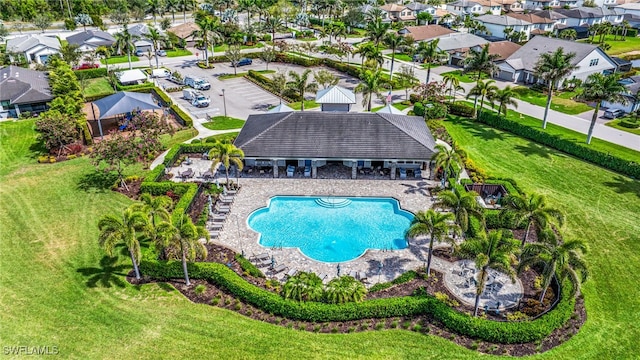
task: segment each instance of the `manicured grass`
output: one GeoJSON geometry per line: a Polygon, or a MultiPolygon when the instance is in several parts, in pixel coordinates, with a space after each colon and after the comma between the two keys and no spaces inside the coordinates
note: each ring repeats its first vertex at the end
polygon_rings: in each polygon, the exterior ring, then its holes
{"type": "MultiPolygon", "coordinates": [[[[259,42],[252,46],[241,45],[240,48],[243,49],[248,49],[263,48],[264,46],[264,44],[260,42],[259,42]]],[[[214,47],[215,52],[223,52],[227,50],[229,48],[227,44],[223,44],[214,47]]]]}
{"type": "Polygon", "coordinates": [[[631,128],[624,127],[619,125],[622,120],[623,119],[615,119],[604,124],[607,126],[609,126],[617,129],[620,130],[635,134],[640,135],[640,128],[631,129],[631,128]]]}
{"type": "MultiPolygon", "coordinates": [[[[400,53],[396,53],[395,55],[395,59],[398,60],[409,62],[413,62],[413,60],[412,56],[405,54],[400,53]]],[[[390,53],[389,55],[385,55],[385,57],[391,58],[392,57],[390,53]]]]}
{"type": "MultiPolygon", "coordinates": [[[[636,51],[640,49],[640,37],[625,37],[623,41],[619,35],[616,40],[613,40],[614,36],[612,35],[605,35],[605,42],[611,46],[610,50],[605,51],[610,55],[618,55],[633,51],[636,51]]],[[[579,40],[582,42],[589,42],[590,39],[579,40]]],[[[599,39],[599,35],[595,37],[596,43],[599,39]]]]}
{"type": "Polygon", "coordinates": [[[640,183],[518,137],[469,121],[446,121],[445,125],[453,137],[467,152],[477,165],[487,170],[490,175],[511,177],[528,192],[537,192],[547,196],[551,205],[559,208],[566,213],[565,238],[581,238],[588,242],[590,250],[586,258],[590,266],[591,278],[583,287],[588,320],[579,333],[564,345],[538,358],[632,358],[640,352],[640,344],[635,340],[640,334],[640,329],[636,325],[640,319],[638,300],[640,293],[637,286],[637,275],[640,271],[640,224],[637,220],[637,215],[640,211],[640,183]]]}
{"type": "Polygon", "coordinates": [[[394,103],[391,105],[401,111],[411,106],[412,105],[408,105],[401,102],[397,102],[399,103],[394,103]]]}
{"type": "Polygon", "coordinates": [[[166,50],[167,56],[168,57],[174,57],[187,56],[192,55],[192,52],[186,49],[176,49],[174,50],[166,50]]]}
{"type": "MultiPolygon", "coordinates": [[[[578,102],[571,99],[575,96],[575,92],[556,92],[556,95],[552,96],[551,109],[564,113],[573,115],[582,113],[593,109],[593,108],[584,103],[578,102]]],[[[546,107],[547,95],[538,91],[522,86],[516,86],[514,91],[519,99],[541,107],[546,107]]]]}
{"type": "Polygon", "coordinates": [[[203,126],[211,130],[221,130],[238,129],[243,127],[245,121],[241,119],[230,117],[221,116],[217,116],[212,118],[210,122],[203,123],[203,126]]]}
{"type": "Polygon", "coordinates": [[[211,136],[204,139],[205,140],[217,140],[222,141],[235,139],[239,133],[240,132],[228,132],[230,133],[225,133],[211,136]]]}
{"type": "MultiPolygon", "coordinates": [[[[243,77],[248,73],[246,72],[239,72],[236,74],[226,74],[218,76],[219,81],[220,80],[224,80],[243,77]]],[[[273,73],[277,72],[274,70],[259,70],[256,72],[266,74],[273,73]]]]}
{"type": "MultiPolygon", "coordinates": [[[[128,63],[128,57],[129,56],[126,55],[122,56],[114,56],[109,58],[108,61],[109,65],[116,64],[124,63],[128,63]]],[[[131,61],[134,62],[139,61],[138,57],[134,55],[131,56],[131,61]]],[[[100,62],[105,65],[105,59],[101,59],[100,62]]]]}
{"type": "Polygon", "coordinates": [[[84,97],[91,97],[99,95],[109,95],[115,92],[106,77],[97,78],[91,79],[86,80],[86,84],[83,93],[84,97]]]}
{"type": "MultiPolygon", "coordinates": [[[[458,78],[460,82],[467,83],[472,83],[477,81],[477,72],[468,73],[464,73],[460,70],[455,70],[453,71],[447,72],[440,74],[442,75],[447,74],[451,74],[458,78]]],[[[489,77],[485,73],[481,73],[481,79],[486,79],[489,77]]],[[[432,68],[433,70],[433,65],[432,68]]]]}
{"type": "Polygon", "coordinates": [[[197,130],[193,128],[187,128],[178,131],[172,136],[165,134],[161,135],[161,141],[164,147],[167,149],[175,145],[183,142],[194,137],[198,134],[197,130]]]}
{"type": "MultiPolygon", "coordinates": [[[[315,100],[305,100],[304,102],[305,110],[320,107],[320,104],[316,103],[315,100]]],[[[301,110],[301,102],[292,102],[294,103],[289,103],[288,106],[295,110],[301,110]]]]}

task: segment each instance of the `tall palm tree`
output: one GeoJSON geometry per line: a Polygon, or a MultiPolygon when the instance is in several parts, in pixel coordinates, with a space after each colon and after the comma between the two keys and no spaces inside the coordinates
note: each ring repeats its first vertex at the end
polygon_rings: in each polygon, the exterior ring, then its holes
{"type": "Polygon", "coordinates": [[[284,27],[283,21],[281,17],[277,16],[270,16],[266,18],[262,25],[264,30],[265,31],[270,32],[272,36],[271,40],[275,42],[275,34],[276,32],[284,27]]]}
{"type": "Polygon", "coordinates": [[[360,75],[361,82],[355,87],[354,91],[357,93],[363,93],[363,98],[362,105],[367,107],[367,111],[371,112],[372,104],[372,99],[374,95],[381,99],[382,95],[381,92],[383,84],[387,83],[382,77],[382,70],[378,68],[379,69],[371,70],[367,69],[362,71],[360,75]]]}
{"type": "Polygon", "coordinates": [[[362,302],[367,292],[367,290],[364,284],[350,276],[346,275],[331,280],[327,285],[325,290],[326,298],[329,303],[362,302]]]}
{"type": "Polygon", "coordinates": [[[434,158],[436,168],[443,168],[443,177],[442,181],[443,185],[448,179],[448,172],[454,163],[459,167],[463,166],[462,165],[462,159],[464,155],[461,150],[457,150],[455,146],[445,147],[444,145],[438,144],[435,148],[438,152],[434,158]]]}
{"type": "Polygon", "coordinates": [[[156,17],[156,16],[161,14],[163,12],[164,6],[163,0],[147,0],[146,7],[146,13],[150,13],[153,17],[154,23],[155,26],[157,24],[156,17]]]}
{"type": "Polygon", "coordinates": [[[444,73],[442,76],[444,85],[449,87],[449,95],[450,93],[451,102],[455,102],[455,95],[454,91],[463,91],[464,93],[464,89],[460,86],[460,82],[459,77],[452,73],[444,73]]]}
{"type": "Polygon", "coordinates": [[[547,100],[543,117],[543,129],[546,129],[548,114],[552,99],[553,90],[561,79],[565,78],[575,70],[578,66],[573,64],[576,54],[574,53],[565,53],[563,48],[561,47],[551,53],[542,52],[534,68],[535,76],[547,82],[547,100]]]}
{"type": "Polygon", "coordinates": [[[123,50],[127,54],[128,58],[129,68],[131,71],[132,67],[131,52],[135,47],[134,43],[137,37],[131,35],[125,26],[121,32],[115,34],[116,41],[114,45],[118,54],[123,54],[123,50]]]}
{"type": "Polygon", "coordinates": [[[214,52],[214,41],[220,37],[220,23],[217,17],[211,15],[204,12],[196,12],[195,24],[199,26],[199,30],[194,31],[192,35],[201,39],[204,46],[205,54],[205,63],[208,68],[209,65],[209,57],[208,53],[209,45],[211,46],[212,55],[214,52]]]}
{"type": "Polygon", "coordinates": [[[480,296],[485,290],[486,283],[488,279],[488,272],[490,268],[504,272],[515,282],[515,272],[511,266],[511,263],[518,250],[518,241],[511,238],[504,237],[502,231],[497,231],[492,231],[486,236],[476,239],[471,239],[467,240],[460,245],[460,252],[464,258],[474,259],[476,267],[479,271],[476,281],[476,295],[474,307],[474,316],[478,316],[478,311],[480,296]]]}
{"type": "Polygon", "coordinates": [[[365,61],[373,61],[377,62],[381,67],[384,61],[382,52],[378,48],[378,47],[370,43],[365,43],[357,48],[357,50],[353,52],[354,55],[358,53],[361,57],[361,63],[363,66],[365,61]]]}
{"type": "Polygon", "coordinates": [[[118,243],[123,243],[129,252],[135,273],[136,279],[140,279],[140,273],[138,268],[138,264],[141,257],[140,244],[137,235],[137,231],[145,230],[149,226],[147,215],[130,207],[123,212],[121,216],[111,215],[106,215],[100,218],[98,225],[100,231],[99,240],[100,247],[101,245],[110,257],[115,247],[118,243]]]}
{"type": "Polygon", "coordinates": [[[618,74],[606,75],[599,73],[595,73],[588,76],[586,80],[582,85],[583,91],[580,97],[585,101],[595,103],[595,107],[587,136],[587,144],[590,144],[593,135],[593,131],[597,120],[599,110],[602,102],[604,102],[628,104],[628,98],[622,94],[626,93],[625,85],[619,83],[620,75],[618,74]]]}
{"type": "MultiPolygon", "coordinates": [[[[464,64],[465,66],[463,72],[477,72],[477,83],[481,82],[481,74],[485,73],[490,76],[497,71],[497,67],[494,63],[494,60],[497,59],[498,55],[489,53],[489,46],[488,44],[483,47],[481,51],[471,50],[470,55],[465,59],[464,64]]],[[[477,105],[477,96],[474,102],[474,110],[477,105]]]]}
{"type": "Polygon", "coordinates": [[[190,217],[185,214],[172,218],[172,222],[163,222],[158,225],[157,231],[159,235],[164,241],[169,258],[181,259],[182,263],[185,280],[187,286],[191,285],[188,273],[187,262],[196,260],[197,258],[206,259],[207,255],[207,249],[199,240],[203,238],[209,240],[209,234],[204,227],[194,225],[190,217]]]}
{"type": "Polygon", "coordinates": [[[364,19],[366,23],[370,23],[374,22],[381,21],[383,16],[384,16],[384,11],[377,7],[375,7],[370,10],[364,15],[364,19]]]}
{"type": "Polygon", "coordinates": [[[519,265],[519,269],[538,264],[543,266],[542,276],[544,281],[542,287],[543,290],[541,294],[540,301],[542,303],[554,275],[558,274],[563,279],[568,277],[572,279],[575,285],[573,290],[576,290],[581,283],[587,280],[589,274],[587,265],[582,256],[587,252],[587,245],[583,240],[577,239],[569,240],[562,242],[552,229],[545,229],[545,240],[528,244],[524,247],[519,265]]]}
{"type": "Polygon", "coordinates": [[[271,87],[273,91],[278,97],[280,101],[280,104],[282,104],[282,97],[284,93],[287,88],[287,80],[285,75],[281,73],[276,73],[272,78],[271,87]]]}
{"type": "Polygon", "coordinates": [[[497,82],[494,80],[489,80],[487,81],[478,81],[475,87],[472,88],[467,95],[467,99],[473,96],[476,100],[479,96],[481,100],[480,103],[479,108],[474,107],[474,111],[476,112],[475,117],[479,118],[483,110],[484,102],[485,98],[492,98],[499,89],[495,84],[497,82]]]}
{"type": "Polygon", "coordinates": [[[165,0],[164,7],[164,11],[170,12],[172,15],[172,21],[175,22],[175,13],[180,10],[181,5],[180,4],[180,0],[165,0]]]}
{"type": "Polygon", "coordinates": [[[430,273],[432,254],[434,241],[450,241],[449,232],[455,229],[455,225],[450,224],[456,219],[453,213],[439,213],[431,209],[425,211],[419,211],[414,217],[409,228],[405,234],[406,239],[421,236],[429,236],[429,242],[427,266],[427,274],[429,277],[430,273]]]}
{"type": "Polygon", "coordinates": [[[244,155],[243,151],[232,144],[219,141],[216,141],[208,154],[208,159],[214,159],[212,166],[212,170],[216,170],[214,168],[218,162],[222,163],[225,168],[226,181],[228,187],[229,185],[229,170],[230,164],[236,165],[237,171],[241,171],[243,167],[243,161],[244,155]]]}
{"type": "Polygon", "coordinates": [[[186,24],[186,11],[188,10],[192,10],[194,7],[194,1],[192,0],[178,0],[180,9],[183,13],[183,20],[186,24]]]}
{"type": "Polygon", "coordinates": [[[252,12],[254,12],[256,8],[257,3],[256,0],[239,0],[238,3],[238,12],[245,11],[247,12],[247,25],[250,26],[251,22],[252,12]]]}
{"type": "Polygon", "coordinates": [[[539,231],[546,229],[549,223],[555,223],[559,226],[563,226],[564,216],[560,210],[547,206],[546,198],[542,195],[536,194],[532,194],[528,197],[517,194],[510,194],[504,200],[503,206],[505,214],[511,214],[515,215],[517,225],[525,220],[527,224],[524,237],[522,242],[522,246],[526,244],[532,225],[539,231]]]}
{"type": "Polygon", "coordinates": [[[392,52],[392,57],[390,71],[390,78],[393,79],[393,72],[395,59],[395,55],[396,49],[406,43],[406,38],[402,35],[395,33],[387,33],[383,39],[384,43],[391,48],[392,52]]]}
{"type": "Polygon", "coordinates": [[[307,69],[301,74],[296,73],[298,72],[292,71],[289,72],[289,77],[291,80],[286,84],[289,88],[297,92],[300,97],[301,105],[301,111],[304,111],[304,106],[305,94],[308,92],[316,92],[318,88],[317,82],[310,82],[309,77],[312,72],[310,69],[307,69]]]}
{"type": "Polygon", "coordinates": [[[151,40],[155,55],[156,66],[157,70],[159,68],[158,51],[161,47],[161,43],[165,41],[166,39],[165,35],[163,34],[157,29],[153,26],[149,26],[148,29],[149,31],[146,39],[151,40]]]}
{"type": "Polygon", "coordinates": [[[475,192],[443,191],[438,194],[438,198],[434,205],[435,208],[450,209],[455,215],[455,222],[460,227],[461,231],[466,232],[468,229],[469,217],[472,216],[482,220],[484,216],[482,209],[475,198],[479,195],[475,192]]]}
{"type": "Polygon", "coordinates": [[[365,39],[368,41],[372,41],[376,47],[380,43],[386,34],[390,27],[390,23],[385,23],[380,20],[375,20],[375,21],[367,23],[366,30],[366,35],[365,39]]]}
{"type": "Polygon", "coordinates": [[[423,61],[427,63],[427,76],[425,82],[429,84],[432,63],[438,60],[444,53],[438,48],[440,39],[435,39],[428,42],[420,42],[416,51],[417,54],[421,55],[423,61]]]}
{"type": "Polygon", "coordinates": [[[143,193],[140,197],[141,203],[134,204],[133,207],[136,211],[140,211],[148,215],[151,223],[154,228],[156,225],[156,219],[159,219],[163,221],[169,221],[170,217],[169,210],[172,204],[172,200],[167,196],[158,196],[154,197],[148,193],[143,193]]]}
{"type": "Polygon", "coordinates": [[[283,286],[282,294],[285,298],[300,301],[318,301],[322,299],[323,293],[323,285],[322,280],[315,273],[301,272],[296,275],[289,278],[283,286]]]}
{"type": "Polygon", "coordinates": [[[501,114],[507,115],[507,108],[509,105],[517,108],[518,104],[514,99],[516,96],[516,94],[511,86],[506,86],[505,88],[496,90],[489,99],[493,103],[498,103],[498,113],[501,114]]]}

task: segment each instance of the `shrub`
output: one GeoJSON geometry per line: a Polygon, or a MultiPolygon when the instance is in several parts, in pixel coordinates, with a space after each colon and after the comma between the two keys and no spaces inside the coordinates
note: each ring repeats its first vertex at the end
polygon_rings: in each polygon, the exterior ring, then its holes
{"type": "Polygon", "coordinates": [[[107,73],[106,68],[96,68],[92,69],[78,70],[74,71],[75,74],[78,79],[92,79],[96,78],[105,77],[107,76],[107,73]]]}
{"type": "Polygon", "coordinates": [[[236,254],[234,259],[238,262],[241,267],[243,271],[245,271],[250,275],[254,277],[260,278],[264,278],[265,276],[258,268],[240,254],[236,254]]]}
{"type": "Polygon", "coordinates": [[[414,105],[413,111],[416,116],[424,117],[425,113],[425,109],[423,103],[421,102],[416,102],[414,105]]]}
{"type": "Polygon", "coordinates": [[[415,104],[421,102],[421,100],[420,96],[414,93],[411,93],[409,97],[409,99],[410,103],[415,104]]]}
{"type": "Polygon", "coordinates": [[[198,295],[201,295],[205,293],[207,289],[205,285],[201,284],[199,285],[197,285],[194,290],[194,293],[198,295]]]}
{"type": "Polygon", "coordinates": [[[170,114],[174,116],[183,126],[192,127],[193,127],[193,119],[175,104],[174,104],[170,106],[169,110],[170,114]]]}
{"type": "Polygon", "coordinates": [[[455,115],[457,115],[465,117],[472,117],[474,113],[473,107],[465,103],[460,102],[456,102],[454,103],[447,103],[449,113],[455,115]]]}
{"type": "Polygon", "coordinates": [[[441,119],[447,116],[448,109],[446,105],[439,103],[435,102],[430,104],[425,105],[424,114],[425,119],[429,120],[436,119],[441,119]]]}
{"type": "Polygon", "coordinates": [[[465,167],[470,178],[474,183],[481,183],[485,182],[487,175],[485,171],[477,166],[469,157],[465,161],[465,167]]]}
{"type": "Polygon", "coordinates": [[[269,34],[264,34],[262,37],[262,41],[269,42],[267,41],[271,41],[271,35],[269,34]]]}
{"type": "Polygon", "coordinates": [[[459,306],[459,302],[454,299],[451,299],[446,293],[440,292],[435,292],[434,295],[436,299],[452,307],[456,307],[459,306]]]}
{"type": "Polygon", "coordinates": [[[620,121],[619,125],[626,128],[634,129],[640,127],[640,123],[630,119],[624,119],[620,121]]]}

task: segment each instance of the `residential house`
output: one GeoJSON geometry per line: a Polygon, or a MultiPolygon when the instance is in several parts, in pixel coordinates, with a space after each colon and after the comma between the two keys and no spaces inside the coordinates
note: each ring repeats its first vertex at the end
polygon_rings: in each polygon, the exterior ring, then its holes
{"type": "Polygon", "coordinates": [[[616,63],[601,49],[597,46],[589,44],[555,38],[551,38],[542,36],[535,36],[518,50],[510,56],[503,63],[498,64],[499,72],[498,77],[503,80],[531,84],[542,81],[535,76],[535,66],[541,54],[546,53],[552,53],[559,48],[563,48],[566,53],[575,53],[576,55],[571,63],[578,67],[570,75],[565,78],[570,79],[576,78],[584,81],[590,75],[594,73],[613,73],[616,69],[616,63]]]}
{"type": "Polygon", "coordinates": [[[382,113],[322,112],[305,111],[299,112],[254,114],[250,115],[234,142],[235,146],[243,150],[245,166],[272,166],[274,177],[279,177],[283,168],[294,167],[304,167],[309,169],[312,178],[323,177],[329,170],[335,178],[336,167],[351,174],[351,178],[357,178],[359,168],[383,170],[390,174],[390,179],[395,179],[399,169],[414,169],[427,168],[430,161],[437,152],[435,140],[422,117],[382,113]]]}
{"type": "Polygon", "coordinates": [[[627,21],[629,24],[629,26],[635,29],[639,29],[640,31],[640,15],[631,14],[629,13],[625,13],[623,17],[623,21],[627,21]]]}
{"type": "Polygon", "coordinates": [[[618,5],[614,8],[623,11],[624,14],[632,14],[638,16],[640,16],[640,3],[637,2],[633,3],[627,3],[618,5]]]}
{"type": "Polygon", "coordinates": [[[486,14],[500,15],[504,9],[504,2],[501,0],[476,0],[482,7],[482,12],[486,14]]]}
{"type": "Polygon", "coordinates": [[[628,78],[622,79],[621,78],[620,83],[624,85],[626,90],[623,94],[627,100],[627,104],[620,103],[616,103],[602,102],[601,106],[605,108],[612,109],[620,109],[627,113],[632,113],[640,110],[640,101],[636,100],[636,96],[640,90],[640,75],[639,75],[628,78]]]}
{"type": "MultiPolygon", "coordinates": [[[[489,49],[489,54],[497,56],[496,57],[493,63],[498,64],[506,60],[510,56],[522,47],[521,45],[514,43],[510,41],[504,40],[505,41],[490,42],[488,43],[489,49]]],[[[472,48],[472,50],[477,51],[482,51],[482,47],[487,45],[479,45],[472,48]]]]}
{"type": "Polygon", "coordinates": [[[567,28],[567,16],[559,13],[553,10],[534,10],[527,13],[545,19],[545,21],[551,21],[553,24],[553,30],[559,30],[567,28]]]}
{"type": "Polygon", "coordinates": [[[70,36],[66,38],[67,42],[70,44],[74,44],[79,46],[79,50],[83,52],[92,52],[96,50],[99,46],[111,47],[117,40],[110,34],[106,32],[98,30],[86,30],[70,36]]]}
{"type": "Polygon", "coordinates": [[[506,15],[513,18],[522,20],[527,22],[531,24],[530,29],[530,36],[538,35],[542,35],[553,32],[555,29],[555,22],[554,20],[539,16],[530,12],[528,13],[507,13],[506,15]]]}
{"type": "Polygon", "coordinates": [[[524,41],[529,40],[532,23],[524,20],[505,15],[482,15],[475,18],[475,20],[483,24],[487,30],[486,34],[494,36],[503,39],[507,39],[505,32],[506,29],[511,29],[512,33],[524,33],[522,40],[524,41]]]}
{"type": "MultiPolygon", "coordinates": [[[[128,30],[129,34],[135,39],[134,44],[137,52],[139,50],[143,52],[153,51],[153,41],[148,40],[149,28],[146,24],[136,24],[129,27],[128,30]]],[[[157,30],[161,32],[163,31],[157,30]]]]}
{"type": "Polygon", "coordinates": [[[458,0],[453,2],[446,4],[446,10],[452,13],[460,16],[461,15],[480,14],[484,13],[482,5],[478,1],[464,0],[458,0]]]}
{"type": "Polygon", "coordinates": [[[406,6],[392,3],[390,4],[385,4],[379,8],[387,14],[386,18],[392,21],[415,21],[416,17],[414,11],[406,6]]]}
{"type": "Polygon", "coordinates": [[[621,22],[623,18],[623,13],[619,10],[611,10],[601,7],[596,8],[582,7],[571,9],[557,9],[554,11],[567,17],[566,24],[568,27],[579,26],[587,27],[604,22],[609,22],[613,24],[621,22]]]}
{"type": "Polygon", "coordinates": [[[502,11],[506,13],[521,12],[525,11],[525,0],[507,0],[499,1],[501,0],[497,1],[502,5],[502,11]]]}
{"type": "Polygon", "coordinates": [[[409,26],[399,31],[399,33],[408,37],[410,36],[415,42],[428,41],[441,36],[448,34],[454,33],[456,32],[440,25],[422,25],[420,26],[409,26]]]}
{"type": "Polygon", "coordinates": [[[576,0],[558,0],[559,2],[559,7],[564,8],[575,8],[582,5],[583,1],[581,0],[580,1],[576,0]]]}
{"type": "Polygon", "coordinates": [[[171,27],[168,32],[172,33],[184,42],[184,46],[188,46],[191,47],[195,45],[196,39],[194,35],[193,37],[193,33],[200,30],[199,26],[192,22],[188,22],[182,24],[171,27]]]}
{"type": "Polygon", "coordinates": [[[9,56],[11,62],[16,62],[18,56],[24,56],[28,63],[35,62],[39,64],[45,64],[51,55],[60,53],[61,46],[58,38],[41,35],[26,35],[7,40],[6,52],[9,56]]]}
{"type": "Polygon", "coordinates": [[[594,0],[594,2],[597,7],[601,7],[603,6],[609,8],[617,6],[618,4],[616,0],[594,0]]]}
{"type": "Polygon", "coordinates": [[[440,17],[437,10],[441,10],[442,9],[437,9],[433,6],[421,3],[414,2],[406,5],[407,8],[412,11],[416,18],[421,13],[428,13],[433,18],[432,22],[438,23],[440,17]]]}
{"type": "Polygon", "coordinates": [[[488,44],[488,41],[478,36],[468,33],[451,33],[438,37],[439,40],[438,45],[438,49],[446,53],[448,57],[448,64],[453,65],[461,66],[470,49],[480,45],[488,44]]]}
{"type": "Polygon", "coordinates": [[[28,112],[35,114],[49,109],[47,103],[53,99],[46,73],[41,71],[36,71],[25,68],[10,65],[0,69],[0,118],[13,117],[18,118],[21,113],[28,112]]]}
{"type": "Polygon", "coordinates": [[[555,8],[560,6],[560,1],[558,0],[526,0],[526,2],[524,6],[526,10],[542,10],[550,8],[555,8]]]}
{"type": "Polygon", "coordinates": [[[338,86],[331,86],[317,92],[315,102],[321,105],[321,111],[342,111],[349,112],[352,105],[356,103],[356,97],[354,92],[348,89],[338,86]]]}

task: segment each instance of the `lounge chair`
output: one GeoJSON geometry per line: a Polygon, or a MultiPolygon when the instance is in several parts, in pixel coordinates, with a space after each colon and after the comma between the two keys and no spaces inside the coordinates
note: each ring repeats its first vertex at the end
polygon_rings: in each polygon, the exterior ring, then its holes
{"type": "Polygon", "coordinates": [[[236,190],[230,190],[225,186],[223,186],[223,195],[228,196],[232,196],[238,193],[237,192],[236,190]]]}
{"type": "Polygon", "coordinates": [[[401,168],[399,169],[400,175],[400,179],[404,179],[403,180],[407,178],[407,170],[405,168],[401,168]]]}
{"type": "Polygon", "coordinates": [[[311,167],[309,166],[305,166],[304,171],[304,176],[306,177],[310,177],[311,175],[311,167]]]}
{"type": "Polygon", "coordinates": [[[285,265],[281,264],[272,269],[272,273],[275,274],[277,274],[289,268],[285,265]]]}
{"type": "Polygon", "coordinates": [[[222,205],[227,205],[232,203],[234,199],[225,197],[220,197],[218,200],[218,202],[224,204],[222,205]]]}
{"type": "Polygon", "coordinates": [[[257,267],[263,267],[270,266],[272,262],[270,261],[272,260],[261,260],[254,263],[257,267]]]}
{"type": "Polygon", "coordinates": [[[421,169],[417,168],[419,169],[415,169],[414,173],[414,177],[417,178],[422,178],[421,169]]]}
{"type": "Polygon", "coordinates": [[[226,215],[222,214],[213,214],[209,216],[210,220],[211,220],[215,222],[220,222],[220,221],[224,222],[226,219],[226,215]]]}
{"type": "Polygon", "coordinates": [[[292,177],[294,176],[295,168],[294,166],[290,165],[288,166],[287,167],[287,177],[292,177]]]}
{"type": "Polygon", "coordinates": [[[219,236],[220,232],[218,231],[209,231],[209,234],[211,238],[217,238],[219,236]]]}
{"type": "Polygon", "coordinates": [[[225,214],[230,212],[231,211],[229,207],[222,207],[216,206],[215,211],[219,213],[223,213],[225,214]]]}
{"type": "Polygon", "coordinates": [[[254,255],[250,258],[254,260],[258,260],[262,261],[265,260],[269,260],[270,257],[268,253],[260,253],[262,254],[254,255]]]}
{"type": "Polygon", "coordinates": [[[298,272],[298,270],[296,269],[290,269],[286,274],[285,273],[286,277],[291,277],[295,276],[298,272]]]}
{"type": "Polygon", "coordinates": [[[212,230],[219,230],[223,228],[223,224],[221,223],[213,223],[209,225],[208,228],[212,230]]]}
{"type": "Polygon", "coordinates": [[[357,279],[363,282],[366,282],[368,278],[365,272],[358,272],[358,276],[357,279]]]}

